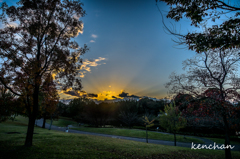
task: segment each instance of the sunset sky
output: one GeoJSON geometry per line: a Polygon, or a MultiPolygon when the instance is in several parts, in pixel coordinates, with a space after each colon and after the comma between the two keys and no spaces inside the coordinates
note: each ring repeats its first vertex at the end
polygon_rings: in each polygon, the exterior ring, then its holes
{"type": "MultiPolygon", "coordinates": [[[[164,85],[168,80],[169,75],[173,72],[182,73],[182,62],[187,59],[195,55],[195,52],[187,50],[184,46],[179,46],[170,39],[175,37],[164,32],[161,16],[156,6],[155,0],[81,0],[84,4],[83,8],[86,10],[87,15],[81,19],[84,23],[84,28],[83,33],[78,36],[75,40],[82,46],[86,43],[90,49],[83,57],[83,64],[81,77],[84,91],[88,93],[98,94],[98,99],[113,99],[110,97],[119,95],[123,90],[131,95],[144,96],[159,98],[167,97],[167,90],[164,85]]],[[[195,28],[190,26],[190,20],[184,19],[178,22],[165,18],[169,8],[164,2],[158,2],[158,5],[163,13],[166,24],[170,27],[174,26],[178,32],[185,33],[188,31],[200,31],[195,28]]],[[[73,98],[69,95],[61,93],[61,98],[73,98]]],[[[16,1],[6,1],[10,5],[14,5],[16,1]]]]}
{"type": "MultiPolygon", "coordinates": [[[[85,73],[82,79],[83,85],[83,90],[89,93],[93,93],[98,94],[98,98],[103,99],[107,97],[116,96],[123,90],[131,95],[146,96],[162,98],[167,96],[167,89],[163,86],[168,80],[170,73],[174,71],[178,72],[182,71],[182,61],[196,53],[183,49],[178,49],[184,46],[178,46],[170,39],[174,37],[165,33],[163,27],[161,16],[157,9],[155,0],[81,0],[84,4],[83,8],[86,10],[87,15],[82,19],[84,23],[84,29],[83,34],[79,35],[76,40],[81,44],[85,43],[90,47],[90,51],[82,57],[82,59],[95,61],[98,60],[97,66],[90,66],[90,71],[85,73]]],[[[190,21],[184,20],[180,28],[180,23],[176,25],[177,29],[187,32],[186,28],[190,25],[190,21]]],[[[163,3],[158,3],[162,11],[167,11],[168,7],[163,3]]],[[[175,22],[166,19],[167,24],[172,25],[168,22],[175,22]]]]}

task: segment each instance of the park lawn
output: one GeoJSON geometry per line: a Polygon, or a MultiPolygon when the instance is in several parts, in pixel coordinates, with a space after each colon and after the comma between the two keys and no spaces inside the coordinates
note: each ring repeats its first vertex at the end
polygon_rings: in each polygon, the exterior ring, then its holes
{"type": "MultiPolygon", "coordinates": [[[[43,129],[35,126],[35,133],[33,139],[33,147],[24,147],[23,145],[25,140],[27,128],[26,123],[24,119],[18,120],[18,118],[16,122],[9,121],[0,123],[0,151],[2,159],[31,159],[54,158],[58,159],[83,158],[157,158],[167,158],[171,159],[175,158],[204,159],[219,159],[224,157],[224,151],[218,150],[192,150],[188,148],[150,144],[139,142],[117,139],[96,136],[77,134],[60,132],[58,131],[43,129]],[[10,132],[19,132],[12,134],[7,134],[10,132]]],[[[232,152],[232,156],[236,159],[240,158],[240,152],[232,152]]]]}
{"type": "MultiPolygon", "coordinates": [[[[57,120],[53,120],[52,125],[54,125],[60,127],[66,127],[67,125],[78,126],[78,123],[74,121],[70,118],[63,117],[59,117],[59,119],[57,120]]],[[[46,121],[49,125],[51,122],[51,120],[46,120],[46,121]]]]}
{"type": "MultiPolygon", "coordinates": [[[[84,127],[80,127],[78,128],[71,128],[71,129],[83,131],[98,133],[114,135],[131,137],[142,138],[146,138],[146,131],[142,130],[132,129],[112,128],[100,128],[84,127]]],[[[174,141],[174,137],[173,135],[157,133],[157,132],[148,131],[148,138],[150,139],[163,140],[170,141],[174,141]]],[[[186,137],[185,139],[181,134],[180,136],[176,135],[177,141],[178,142],[185,142],[192,143],[190,142],[199,143],[203,144],[204,142],[201,140],[194,138],[186,137]]]]}
{"type": "MultiPolygon", "coordinates": [[[[216,142],[216,144],[225,144],[225,139],[219,138],[207,138],[205,139],[209,139],[213,141],[214,142],[216,142]]],[[[231,145],[240,145],[240,142],[236,141],[233,140],[235,139],[231,139],[230,141],[231,145]]]]}

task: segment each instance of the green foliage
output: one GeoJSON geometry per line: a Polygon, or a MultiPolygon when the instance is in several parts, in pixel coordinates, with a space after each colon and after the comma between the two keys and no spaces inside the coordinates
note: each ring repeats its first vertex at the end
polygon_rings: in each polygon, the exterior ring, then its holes
{"type": "Polygon", "coordinates": [[[154,123],[152,123],[156,120],[154,119],[150,121],[149,120],[147,116],[143,116],[143,120],[144,124],[146,127],[147,128],[154,126],[154,123]]]}
{"type": "Polygon", "coordinates": [[[15,115],[17,114],[17,110],[19,110],[20,111],[19,107],[18,109],[15,108],[16,103],[17,104],[18,104],[16,98],[15,100],[15,95],[13,94],[7,89],[0,85],[0,122],[6,121],[7,119],[11,118],[12,115],[16,116],[15,115]]]}
{"type": "Polygon", "coordinates": [[[93,101],[89,101],[85,108],[85,115],[84,117],[86,121],[87,122],[97,127],[101,126],[99,127],[105,126],[109,121],[110,116],[111,118],[113,106],[112,104],[103,102],[99,104],[97,104],[93,101]]]}
{"type": "Polygon", "coordinates": [[[68,116],[75,120],[77,122],[81,122],[83,117],[83,113],[85,108],[88,101],[87,99],[83,98],[76,98],[74,99],[69,103],[68,108],[68,116]]]}
{"type": "Polygon", "coordinates": [[[159,111],[161,112],[161,116],[159,117],[159,121],[161,126],[166,129],[170,132],[176,133],[180,129],[185,127],[187,122],[185,118],[181,117],[181,113],[176,106],[175,103],[170,103],[170,105],[166,105],[164,109],[164,113],[163,111],[159,111]]]}
{"type": "Polygon", "coordinates": [[[164,102],[163,100],[159,101],[153,101],[152,99],[144,98],[138,101],[139,104],[138,108],[139,114],[144,114],[146,113],[151,114],[157,116],[157,115],[159,111],[159,110],[163,110],[164,108],[164,102]]]}
{"type": "Polygon", "coordinates": [[[154,122],[153,124],[154,120],[154,119],[151,121],[150,122],[147,116],[143,116],[143,120],[144,124],[146,127],[146,141],[148,144],[148,133],[147,128],[154,126],[154,122]]]}

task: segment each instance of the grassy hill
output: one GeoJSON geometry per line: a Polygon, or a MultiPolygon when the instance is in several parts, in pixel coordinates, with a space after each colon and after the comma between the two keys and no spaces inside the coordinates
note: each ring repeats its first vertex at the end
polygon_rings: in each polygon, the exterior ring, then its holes
{"type": "MultiPolygon", "coordinates": [[[[30,147],[24,147],[23,145],[25,140],[27,128],[27,119],[23,117],[16,117],[17,121],[9,121],[0,123],[0,148],[1,158],[5,159],[33,159],[54,158],[58,159],[83,158],[89,159],[87,158],[167,158],[171,159],[176,158],[186,158],[193,159],[191,158],[199,159],[197,158],[206,159],[217,159],[224,158],[224,151],[218,150],[192,150],[188,148],[150,144],[139,142],[109,138],[96,136],[77,134],[67,133],[44,129],[35,127],[33,142],[34,146],[30,147]]],[[[233,158],[240,159],[240,152],[232,152],[233,158]]]]}

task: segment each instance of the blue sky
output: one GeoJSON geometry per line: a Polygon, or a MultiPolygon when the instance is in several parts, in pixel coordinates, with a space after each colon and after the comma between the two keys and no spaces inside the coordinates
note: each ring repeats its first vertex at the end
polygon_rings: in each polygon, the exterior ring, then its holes
{"type": "MultiPolygon", "coordinates": [[[[163,86],[168,80],[169,75],[173,72],[182,73],[182,62],[185,60],[194,56],[195,52],[187,50],[184,46],[179,46],[171,40],[174,36],[168,34],[164,31],[161,16],[156,6],[155,0],[81,0],[84,4],[83,8],[86,10],[87,15],[81,19],[84,25],[83,33],[74,39],[82,46],[86,43],[91,50],[83,56],[83,71],[81,75],[83,87],[83,90],[89,93],[98,94],[99,99],[110,98],[121,93],[123,90],[131,95],[146,96],[158,98],[162,98],[167,97],[167,89],[163,86]]],[[[178,32],[185,33],[188,31],[200,31],[195,28],[190,26],[190,20],[182,19],[179,23],[165,17],[169,8],[164,2],[158,2],[158,5],[165,16],[164,19],[168,27],[174,26],[178,32]]],[[[61,98],[72,98],[68,95],[61,93],[61,98]]],[[[14,5],[15,1],[7,0],[8,5],[14,5]]]]}
{"type": "MultiPolygon", "coordinates": [[[[182,61],[189,57],[193,56],[196,53],[186,50],[188,49],[178,49],[173,47],[183,48],[183,46],[175,46],[176,44],[170,39],[174,36],[169,35],[164,32],[161,17],[155,4],[155,0],[141,0],[137,1],[121,0],[83,0],[84,5],[87,15],[82,19],[84,23],[84,30],[83,34],[78,36],[76,40],[80,45],[85,43],[90,47],[90,51],[82,57],[85,59],[97,59],[100,57],[104,58],[97,67],[91,67],[91,72],[87,72],[82,80],[84,89],[86,92],[100,94],[98,93],[106,94],[106,92],[115,95],[119,94],[123,89],[130,94],[142,96],[149,96],[159,98],[167,97],[167,90],[163,85],[168,81],[168,77],[172,71],[178,72],[182,72],[182,61]],[[92,40],[95,42],[90,42],[92,40]]],[[[182,31],[187,32],[186,28],[190,25],[190,21],[184,20],[181,24],[182,31]]],[[[162,11],[167,11],[168,7],[163,3],[158,3],[162,11]]],[[[165,18],[167,24],[171,25],[170,22],[175,23],[175,22],[165,18]]],[[[176,25],[178,32],[180,29],[180,22],[176,25]]]]}

